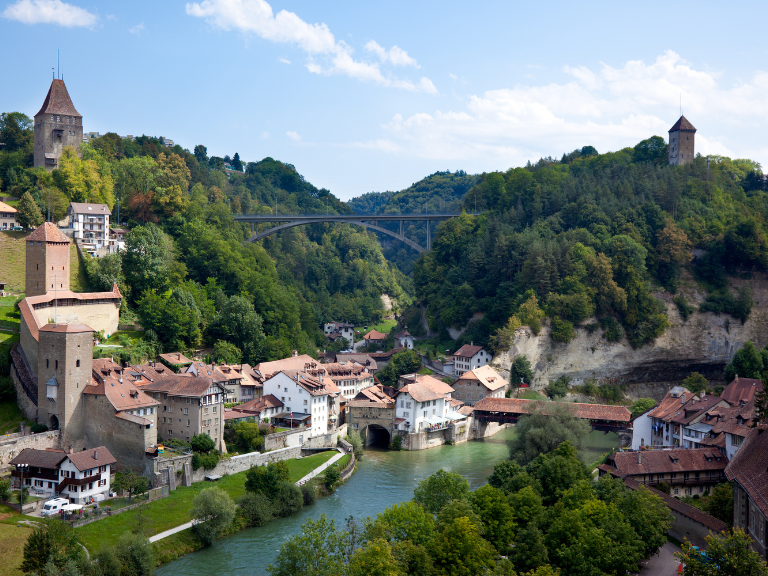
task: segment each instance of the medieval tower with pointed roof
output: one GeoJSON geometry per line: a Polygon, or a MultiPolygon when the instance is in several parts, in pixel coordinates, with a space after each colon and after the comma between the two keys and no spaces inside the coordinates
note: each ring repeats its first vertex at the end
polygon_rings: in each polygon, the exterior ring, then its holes
{"type": "Polygon", "coordinates": [[[695,156],[695,138],[696,128],[682,115],[669,131],[669,165],[684,165],[692,162],[695,156]]]}
{"type": "Polygon", "coordinates": [[[83,140],[83,134],[82,117],[73,105],[63,80],[54,78],[40,111],[34,116],[34,167],[44,166],[49,171],[58,167],[58,162],[65,147],[71,146],[78,150],[83,140]]]}
{"type": "Polygon", "coordinates": [[[26,297],[44,295],[49,291],[70,291],[70,239],[59,230],[57,226],[49,222],[45,222],[26,238],[26,297]]]}

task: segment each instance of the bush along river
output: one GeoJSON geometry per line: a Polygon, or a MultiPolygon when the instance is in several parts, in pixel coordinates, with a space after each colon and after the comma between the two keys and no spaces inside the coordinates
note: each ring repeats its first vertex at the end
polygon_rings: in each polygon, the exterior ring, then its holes
{"type": "MultiPolygon", "coordinates": [[[[481,440],[417,451],[366,450],[364,458],[359,462],[353,476],[332,495],[318,499],[314,505],[303,508],[293,516],[275,520],[262,527],[247,529],[215,542],[211,547],[187,555],[161,567],[156,572],[156,576],[208,576],[217,573],[239,576],[266,574],[266,568],[278,555],[281,545],[290,537],[300,532],[301,526],[307,519],[318,519],[323,513],[342,527],[349,516],[353,516],[359,521],[368,516],[373,517],[391,505],[410,500],[417,484],[441,468],[465,476],[473,489],[484,485],[495,464],[509,457],[506,442],[514,436],[515,428],[508,428],[491,437],[481,440]]],[[[592,464],[601,454],[619,446],[617,435],[592,432],[581,453],[582,461],[592,464]]]]}

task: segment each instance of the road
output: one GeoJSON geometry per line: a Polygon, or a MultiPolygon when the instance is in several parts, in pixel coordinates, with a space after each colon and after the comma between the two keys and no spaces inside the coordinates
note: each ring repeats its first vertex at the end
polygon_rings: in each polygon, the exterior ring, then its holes
{"type": "Polygon", "coordinates": [[[678,572],[679,561],[674,557],[674,553],[681,549],[671,543],[667,542],[661,549],[659,554],[641,562],[642,568],[640,572],[640,576],[677,576],[678,572]]]}

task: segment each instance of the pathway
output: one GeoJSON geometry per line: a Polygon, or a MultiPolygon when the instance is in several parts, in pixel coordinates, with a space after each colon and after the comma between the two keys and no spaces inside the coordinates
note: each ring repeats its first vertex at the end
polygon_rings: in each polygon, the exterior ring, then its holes
{"type": "Polygon", "coordinates": [[[647,560],[641,561],[641,565],[640,576],[677,576],[678,572],[679,561],[674,556],[674,552],[680,552],[680,548],[669,542],[667,542],[661,549],[658,555],[653,556],[647,560]]]}
{"type": "Polygon", "coordinates": [[[150,543],[152,543],[192,527],[195,521],[191,521],[181,525],[173,528],[150,537],[149,538],[150,543]]]}
{"type": "Polygon", "coordinates": [[[332,465],[344,456],[345,452],[340,448],[336,448],[340,453],[335,455],[326,462],[299,480],[296,484],[298,486],[302,485],[322,472],[327,468],[332,465]]]}

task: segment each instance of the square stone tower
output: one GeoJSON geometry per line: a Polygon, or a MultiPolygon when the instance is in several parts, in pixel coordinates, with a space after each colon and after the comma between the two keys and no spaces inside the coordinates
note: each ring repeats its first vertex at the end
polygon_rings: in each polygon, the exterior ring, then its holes
{"type": "Polygon", "coordinates": [[[58,167],[58,161],[65,147],[71,146],[78,150],[83,140],[83,134],[82,117],[74,107],[63,80],[54,78],[40,111],[34,116],[34,167],[44,166],[49,171],[58,167]]]}
{"type": "Polygon", "coordinates": [[[696,128],[682,115],[669,131],[669,165],[683,165],[692,162],[695,156],[695,145],[694,147],[696,128]]]}
{"type": "Polygon", "coordinates": [[[25,289],[27,297],[42,295],[51,290],[70,290],[70,239],[59,230],[57,226],[50,222],[46,222],[26,237],[26,268],[25,289]]]}
{"type": "Polygon", "coordinates": [[[77,444],[84,436],[85,409],[82,393],[92,380],[93,331],[90,327],[80,324],[49,324],[39,329],[38,376],[38,423],[46,425],[51,429],[61,429],[61,443],[64,448],[77,444]]]}

